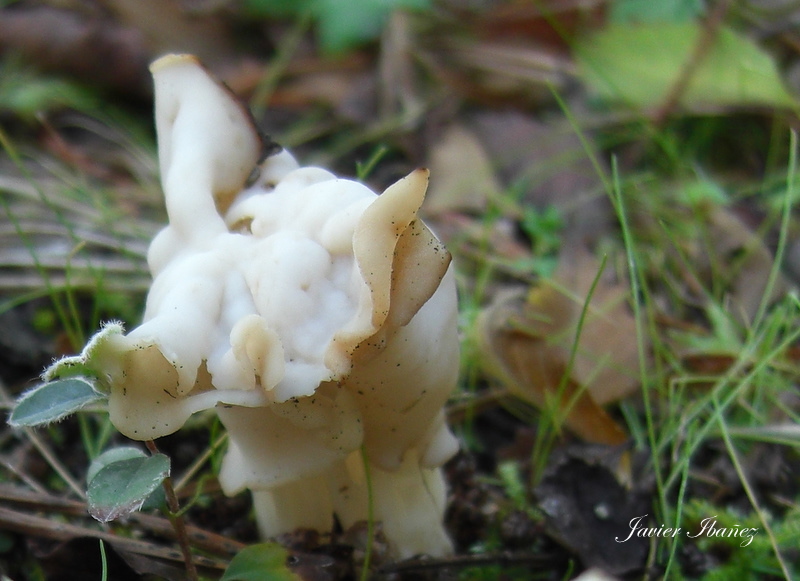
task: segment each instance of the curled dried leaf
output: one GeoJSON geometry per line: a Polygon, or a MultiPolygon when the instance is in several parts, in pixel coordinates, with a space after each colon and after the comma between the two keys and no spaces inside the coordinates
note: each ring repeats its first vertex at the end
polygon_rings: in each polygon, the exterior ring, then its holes
{"type": "Polygon", "coordinates": [[[564,260],[569,266],[560,270],[553,281],[545,281],[528,292],[514,292],[499,299],[483,313],[479,321],[479,337],[486,370],[501,381],[510,392],[540,408],[560,415],[565,426],[586,441],[615,445],[623,443],[627,438],[626,433],[601,406],[631,394],[637,387],[638,352],[635,337],[635,323],[625,301],[627,288],[600,279],[589,296],[598,263],[590,257],[578,255],[577,259],[564,260]],[[584,311],[585,300],[590,303],[584,311]]]}

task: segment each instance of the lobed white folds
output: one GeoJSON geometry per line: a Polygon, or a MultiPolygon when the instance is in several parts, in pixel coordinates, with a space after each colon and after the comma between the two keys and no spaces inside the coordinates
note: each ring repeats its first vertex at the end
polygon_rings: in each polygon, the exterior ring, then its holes
{"type": "Polygon", "coordinates": [[[197,411],[214,408],[231,436],[219,479],[227,494],[251,488],[261,533],[269,537],[301,526],[330,531],[334,512],[345,526],[366,518],[367,496],[360,449],[364,445],[373,482],[376,513],[398,557],[422,552],[440,556],[451,548],[441,523],[446,493],[439,467],[456,452],[457,443],[445,424],[442,408],[458,377],[457,297],[449,254],[417,216],[427,185],[427,171],[419,169],[378,195],[359,182],[339,178],[320,168],[302,167],[285,151],[269,156],[258,166],[259,179],[245,186],[261,155],[262,143],[247,112],[191,55],[169,55],[153,63],[159,156],[169,224],[153,241],[147,258],[154,276],[143,323],[126,335],[119,324],[106,325],[79,356],[57,362],[46,374],[53,377],[79,371],[94,374],[109,394],[110,418],[119,431],[136,440],[154,439],[176,431],[197,411]]]}

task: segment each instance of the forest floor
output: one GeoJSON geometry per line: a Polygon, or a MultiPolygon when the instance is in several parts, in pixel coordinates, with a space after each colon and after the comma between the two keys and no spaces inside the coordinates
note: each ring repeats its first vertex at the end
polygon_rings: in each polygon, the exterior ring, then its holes
{"type": "MultiPolygon", "coordinates": [[[[462,451],[444,467],[449,492],[445,523],[456,553],[444,558],[389,559],[380,532],[370,547],[366,523],[326,536],[303,530],[279,540],[289,554],[265,579],[359,579],[366,555],[374,579],[570,579],[594,573],[612,579],[800,579],[800,335],[797,138],[800,85],[800,10],[790,2],[743,0],[641,2],[637,0],[358,1],[345,8],[330,0],[289,3],[276,0],[19,0],[0,3],[0,393],[7,411],[53,359],[78,352],[104,320],[139,324],[150,279],[145,259],[148,243],[166,221],[158,175],[149,62],[167,52],[194,53],[249,106],[260,129],[303,162],[362,179],[378,192],[419,166],[429,168],[432,176],[422,215],[453,255],[459,289],[463,373],[446,411],[462,451]]],[[[114,431],[103,409],[89,407],[77,416],[41,429],[0,429],[0,574],[11,580],[186,579],[170,519],[155,509],[102,525],[87,515],[86,468],[105,448],[133,444],[114,431]]],[[[258,541],[248,496],[224,497],[214,474],[225,443],[218,424],[203,414],[157,445],[168,456],[201,578],[219,579],[235,554],[258,541]]]]}

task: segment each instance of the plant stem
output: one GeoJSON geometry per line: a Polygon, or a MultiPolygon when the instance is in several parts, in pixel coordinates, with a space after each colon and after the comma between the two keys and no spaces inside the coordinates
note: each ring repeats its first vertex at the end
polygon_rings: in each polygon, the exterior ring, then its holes
{"type": "Polygon", "coordinates": [[[105,548],[105,544],[101,538],[99,541],[99,546],[101,558],[101,581],[107,581],[108,577],[108,566],[106,553],[105,548]]]}
{"type": "MultiPolygon", "coordinates": [[[[180,508],[178,500],[173,487],[171,477],[167,476],[162,483],[165,493],[168,510],[168,516],[176,535],[185,563],[187,574],[187,578],[191,581],[199,581],[198,573],[193,561],[187,532],[184,520],[180,513],[180,508]]],[[[147,440],[146,445],[151,454],[155,454],[159,453],[157,446],[153,440],[147,440]]]]}

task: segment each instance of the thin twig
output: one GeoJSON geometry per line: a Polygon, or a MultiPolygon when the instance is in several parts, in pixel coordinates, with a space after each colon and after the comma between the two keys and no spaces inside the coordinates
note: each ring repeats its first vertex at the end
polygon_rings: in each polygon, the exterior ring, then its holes
{"type": "MultiPolygon", "coordinates": [[[[0,505],[0,528],[24,535],[63,541],[87,537],[101,539],[121,551],[179,562],[182,558],[177,551],[149,542],[121,536],[110,532],[57,521],[49,518],[11,509],[0,505]]],[[[196,571],[196,564],[218,570],[223,569],[227,566],[227,561],[197,555],[192,558],[192,568],[196,571]]]]}
{"type": "MultiPolygon", "coordinates": [[[[198,573],[193,560],[189,541],[184,520],[180,513],[180,506],[172,484],[171,478],[167,475],[162,484],[165,492],[168,510],[169,510],[169,518],[175,531],[176,537],[183,555],[187,573],[187,578],[191,581],[199,581],[198,573]]],[[[159,453],[158,449],[154,441],[150,440],[146,441],[147,449],[154,455],[159,453]]]]}
{"type": "Polygon", "coordinates": [[[479,566],[496,565],[505,567],[516,566],[526,566],[546,568],[550,568],[563,561],[563,555],[547,555],[517,554],[505,552],[504,553],[471,555],[460,555],[436,559],[428,558],[414,559],[386,565],[378,570],[378,576],[386,576],[401,573],[430,571],[435,570],[474,567],[479,566]]]}
{"type": "MultiPolygon", "coordinates": [[[[83,502],[54,495],[46,491],[34,491],[6,483],[0,483],[0,505],[8,505],[16,512],[25,513],[25,508],[28,512],[57,514],[75,517],[88,517],[87,504],[83,502]]],[[[229,557],[241,551],[246,545],[241,542],[195,526],[187,525],[186,532],[192,546],[215,555],[229,557]]],[[[138,525],[143,530],[162,537],[175,538],[175,532],[171,522],[164,517],[140,512],[134,512],[127,516],[127,520],[138,525]]],[[[55,518],[48,522],[58,522],[55,518]]]]}
{"type": "Polygon", "coordinates": [[[702,62],[703,62],[711,49],[730,6],[730,0],[720,0],[709,16],[691,53],[688,60],[684,65],[679,76],[673,84],[665,100],[652,117],[653,125],[660,129],[677,106],[702,62]]]}
{"type": "Polygon", "coordinates": [[[12,461],[4,455],[0,455],[0,464],[2,466],[21,480],[32,489],[38,492],[45,492],[46,489],[39,483],[29,475],[19,468],[16,463],[12,461]]]}
{"type": "MultiPolygon", "coordinates": [[[[651,124],[648,130],[648,135],[654,135],[664,128],[669,118],[675,111],[700,66],[710,51],[716,39],[720,28],[731,4],[731,0],[720,0],[705,20],[705,24],[700,31],[699,36],[692,49],[677,78],[669,88],[667,95],[659,106],[655,108],[650,117],[651,124]]],[[[620,156],[618,163],[619,167],[633,167],[641,160],[646,149],[646,144],[639,140],[630,149],[620,156]]],[[[606,191],[611,192],[614,190],[606,187],[606,191]]]]}

